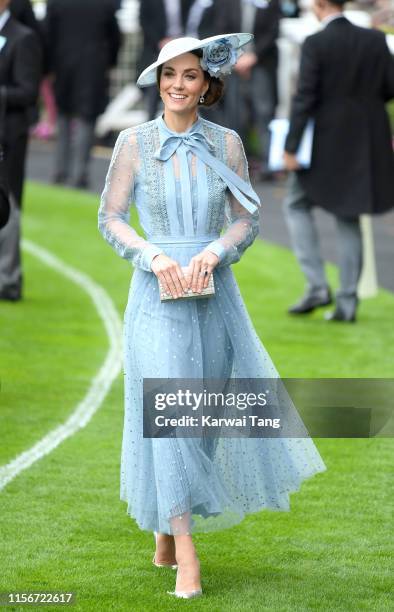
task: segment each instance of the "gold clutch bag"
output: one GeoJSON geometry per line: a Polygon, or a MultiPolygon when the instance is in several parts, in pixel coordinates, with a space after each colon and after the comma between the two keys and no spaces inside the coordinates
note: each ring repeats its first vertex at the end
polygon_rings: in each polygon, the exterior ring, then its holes
{"type": "MultiPolygon", "coordinates": [[[[207,298],[213,296],[215,292],[213,273],[211,273],[207,287],[203,289],[201,293],[193,292],[191,288],[179,298],[173,298],[171,294],[166,292],[161,283],[159,279],[158,281],[159,285],[160,301],[166,301],[178,299],[201,298],[207,298]]],[[[188,267],[182,267],[182,271],[187,278],[188,274],[189,269],[188,267]]]]}

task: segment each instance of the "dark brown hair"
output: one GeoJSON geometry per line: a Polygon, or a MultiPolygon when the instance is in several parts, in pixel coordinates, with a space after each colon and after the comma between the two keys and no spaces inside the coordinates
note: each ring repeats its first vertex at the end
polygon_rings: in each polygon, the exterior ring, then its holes
{"type": "MultiPolygon", "coordinates": [[[[222,96],[224,92],[224,83],[221,78],[213,77],[206,71],[203,71],[205,80],[209,82],[209,87],[207,91],[204,96],[204,102],[202,103],[198,102],[199,106],[208,107],[212,106],[218,102],[222,96]]],[[[160,91],[160,81],[162,72],[163,64],[157,67],[157,85],[160,91]]],[[[202,57],[203,53],[201,49],[197,49],[190,52],[200,58],[202,57]]]]}

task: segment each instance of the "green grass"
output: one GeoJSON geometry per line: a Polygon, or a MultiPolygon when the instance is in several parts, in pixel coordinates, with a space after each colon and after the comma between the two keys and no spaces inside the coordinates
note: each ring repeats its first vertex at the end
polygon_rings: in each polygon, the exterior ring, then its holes
{"type": "MultiPolygon", "coordinates": [[[[390,591],[392,572],[392,479],[393,445],[391,439],[320,439],[315,441],[329,470],[302,484],[300,492],[291,495],[291,512],[263,512],[248,516],[241,524],[225,531],[195,536],[201,559],[204,597],[193,602],[173,601],[165,592],[173,588],[175,573],[152,567],[153,535],[139,530],[126,513],[126,505],[119,501],[119,467],[123,417],[122,380],[119,376],[104,404],[89,425],[19,476],[0,493],[2,524],[0,591],[75,591],[78,602],[74,609],[98,611],[172,611],[186,607],[213,612],[270,610],[279,611],[321,610],[326,611],[392,610],[390,591]]],[[[1,336],[0,349],[2,439],[0,464],[5,463],[67,417],[80,399],[107,352],[106,336],[89,298],[78,288],[25,253],[24,258],[26,300],[19,304],[0,303],[1,336]]],[[[393,296],[382,290],[376,298],[362,303],[357,325],[327,325],[320,313],[304,319],[291,319],[284,314],[288,304],[302,292],[303,282],[293,256],[284,249],[259,241],[246,253],[241,263],[233,267],[256,329],[283,377],[390,377],[394,360],[393,296]]],[[[132,270],[102,240],[96,228],[98,198],[76,192],[29,184],[23,222],[24,235],[91,276],[108,291],[122,317],[132,270]]],[[[335,270],[330,268],[329,275],[335,283],[335,270]]]]}

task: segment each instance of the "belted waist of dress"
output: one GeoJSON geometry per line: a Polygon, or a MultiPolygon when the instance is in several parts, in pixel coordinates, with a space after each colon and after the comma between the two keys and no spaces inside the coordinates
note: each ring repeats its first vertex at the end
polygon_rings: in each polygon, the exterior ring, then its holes
{"type": "Polygon", "coordinates": [[[147,235],[146,238],[150,243],[157,244],[190,244],[209,243],[219,238],[220,234],[216,233],[210,233],[212,234],[194,235],[190,236],[184,235],[175,236],[165,235],[147,235]]]}

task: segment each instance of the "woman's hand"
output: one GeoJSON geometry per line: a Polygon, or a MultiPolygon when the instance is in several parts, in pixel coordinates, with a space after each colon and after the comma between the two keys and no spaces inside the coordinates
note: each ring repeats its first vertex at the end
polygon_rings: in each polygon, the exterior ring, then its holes
{"type": "Polygon", "coordinates": [[[192,257],[189,263],[189,267],[191,275],[191,286],[193,291],[201,293],[203,289],[207,287],[212,272],[219,262],[218,256],[208,250],[204,250],[196,256],[192,257]]]}
{"type": "Polygon", "coordinates": [[[180,266],[176,261],[164,254],[159,254],[154,257],[151,263],[151,269],[163,285],[164,290],[168,293],[172,295],[173,298],[182,297],[188,288],[188,284],[180,266]]]}

